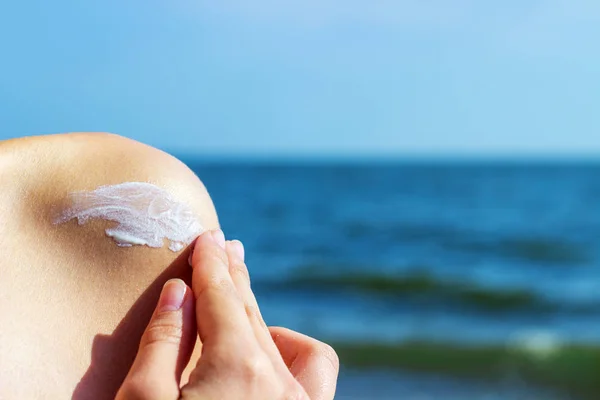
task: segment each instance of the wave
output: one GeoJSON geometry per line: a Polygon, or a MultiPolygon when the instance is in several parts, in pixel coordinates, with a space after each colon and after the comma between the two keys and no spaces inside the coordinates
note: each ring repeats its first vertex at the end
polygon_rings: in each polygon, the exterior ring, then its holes
{"type": "Polygon", "coordinates": [[[559,391],[573,398],[596,399],[600,390],[600,346],[591,344],[562,344],[558,341],[536,345],[534,340],[530,343],[518,342],[501,345],[474,345],[416,340],[393,344],[334,342],[332,344],[338,355],[343,366],[358,369],[382,368],[386,369],[443,374],[451,376],[501,382],[515,381],[559,391]]]}
{"type": "Polygon", "coordinates": [[[327,274],[319,272],[330,268],[315,265],[302,268],[283,280],[257,282],[256,286],[259,290],[280,291],[321,291],[329,293],[352,292],[367,296],[380,297],[385,300],[394,299],[420,300],[437,303],[454,303],[488,312],[526,311],[531,312],[549,312],[565,310],[571,312],[584,312],[593,311],[595,304],[566,304],[553,301],[534,291],[523,288],[497,288],[482,285],[474,282],[451,280],[436,277],[425,271],[414,271],[401,275],[367,272],[347,271],[341,274],[327,274]]]}
{"type": "Polygon", "coordinates": [[[570,242],[549,238],[515,237],[489,241],[481,240],[450,240],[443,243],[447,247],[454,248],[477,254],[494,256],[513,259],[517,259],[530,262],[536,262],[557,265],[579,265],[590,261],[590,256],[584,249],[570,242]]]}

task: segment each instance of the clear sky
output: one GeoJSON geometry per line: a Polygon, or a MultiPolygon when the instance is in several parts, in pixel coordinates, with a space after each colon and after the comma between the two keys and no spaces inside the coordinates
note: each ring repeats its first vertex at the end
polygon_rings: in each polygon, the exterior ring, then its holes
{"type": "Polygon", "coordinates": [[[92,1],[70,0],[17,0],[0,2],[0,138],[78,130],[113,131],[174,152],[261,154],[528,154],[600,154],[600,2],[596,0],[507,0],[498,2],[475,0],[237,0],[114,0],[92,1]]]}

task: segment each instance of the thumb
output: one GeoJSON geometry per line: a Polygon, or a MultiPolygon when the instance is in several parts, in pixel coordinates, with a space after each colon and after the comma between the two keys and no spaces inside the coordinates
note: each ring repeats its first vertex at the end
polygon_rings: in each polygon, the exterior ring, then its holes
{"type": "Polygon", "coordinates": [[[180,381],[182,372],[189,360],[196,339],[196,330],[193,295],[191,291],[181,279],[172,279],[165,283],[156,308],[146,329],[142,336],[136,358],[116,397],[117,400],[145,399],[178,399],[180,392],[180,381]]]}

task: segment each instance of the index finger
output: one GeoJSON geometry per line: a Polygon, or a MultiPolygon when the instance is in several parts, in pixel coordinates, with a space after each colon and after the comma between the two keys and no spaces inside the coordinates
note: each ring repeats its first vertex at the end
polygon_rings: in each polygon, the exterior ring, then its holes
{"type": "Polygon", "coordinates": [[[243,302],[238,294],[229,272],[229,266],[228,257],[224,249],[225,243],[224,234],[219,230],[206,232],[197,238],[191,259],[192,271],[192,287],[196,300],[196,318],[200,339],[205,347],[220,341],[231,343],[242,338],[249,338],[253,336],[253,332],[246,314],[243,302]]]}

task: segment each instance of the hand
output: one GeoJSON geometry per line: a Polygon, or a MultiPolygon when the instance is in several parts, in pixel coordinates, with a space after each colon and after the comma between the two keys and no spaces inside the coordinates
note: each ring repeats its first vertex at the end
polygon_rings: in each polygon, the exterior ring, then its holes
{"type": "Polygon", "coordinates": [[[314,339],[284,328],[268,328],[264,322],[250,285],[249,276],[244,260],[243,246],[237,241],[226,242],[221,231],[212,231],[201,235],[196,241],[191,260],[193,271],[191,291],[181,280],[171,280],[165,284],[156,309],[141,341],[137,356],[117,395],[118,400],[142,399],[147,400],[189,399],[194,400],[230,399],[260,400],[330,400],[334,398],[339,360],[331,347],[314,339]],[[197,335],[202,343],[202,353],[196,367],[190,375],[189,382],[180,389],[181,374],[188,362],[197,335]]]}

